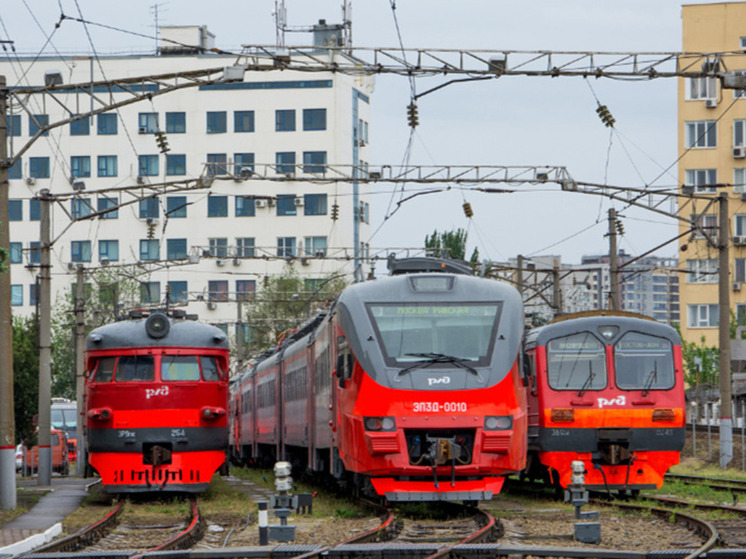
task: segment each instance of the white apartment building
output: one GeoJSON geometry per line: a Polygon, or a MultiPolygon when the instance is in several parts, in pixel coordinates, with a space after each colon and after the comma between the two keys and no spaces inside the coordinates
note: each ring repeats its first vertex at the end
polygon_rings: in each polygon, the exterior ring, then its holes
{"type": "MultiPolygon", "coordinates": [[[[142,307],[178,306],[233,333],[229,326],[236,323],[236,301],[249,298],[262,284],[262,279],[291,265],[310,283],[341,272],[363,276],[368,272],[366,244],[370,224],[368,186],[363,183],[315,183],[298,180],[279,182],[249,178],[260,167],[286,177],[323,177],[328,165],[366,165],[369,160],[368,131],[373,78],[326,72],[302,72],[279,70],[245,73],[242,81],[187,88],[51,129],[31,146],[10,170],[10,205],[12,306],[14,314],[33,314],[36,303],[40,232],[38,192],[75,195],[52,207],[52,301],[70,291],[79,263],[88,270],[137,266],[142,307]],[[209,188],[153,195],[152,184],[206,177],[209,188]],[[118,208],[90,220],[71,220],[110,208],[118,208]],[[168,151],[162,154],[156,132],[164,132],[168,151]]],[[[56,72],[67,85],[233,65],[236,56],[162,49],[160,54],[90,57],[71,56],[0,62],[0,71],[11,89],[42,85],[56,72]]],[[[88,94],[72,88],[54,93],[9,98],[9,155],[13,157],[41,127],[91,110],[88,94]]],[[[209,48],[214,37],[203,27],[162,29],[162,36],[209,48]]],[[[130,92],[98,86],[93,94],[116,103],[130,96],[130,92]]],[[[159,86],[145,83],[138,91],[159,86]]]]}

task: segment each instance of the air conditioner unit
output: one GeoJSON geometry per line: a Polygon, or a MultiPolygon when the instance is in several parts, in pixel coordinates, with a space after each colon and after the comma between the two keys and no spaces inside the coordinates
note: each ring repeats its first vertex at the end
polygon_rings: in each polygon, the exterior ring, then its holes
{"type": "Polygon", "coordinates": [[[156,218],[146,218],[146,224],[149,226],[157,226],[159,222],[160,221],[156,218]]]}
{"type": "Polygon", "coordinates": [[[258,208],[265,208],[267,205],[267,201],[263,199],[257,199],[259,200],[255,200],[255,206],[258,208]]]}
{"type": "Polygon", "coordinates": [[[36,178],[32,177],[27,177],[26,179],[26,183],[31,186],[35,185],[36,183],[36,178]]]}
{"type": "Polygon", "coordinates": [[[252,176],[253,172],[250,167],[241,167],[239,171],[239,177],[244,179],[248,179],[252,176]]]}
{"type": "Polygon", "coordinates": [[[217,259],[219,260],[216,260],[216,264],[221,267],[224,266],[225,262],[225,261],[221,259],[217,259]]]}
{"type": "Polygon", "coordinates": [[[234,266],[240,266],[241,261],[240,260],[239,258],[233,258],[232,262],[234,266]]]}
{"type": "Polygon", "coordinates": [[[145,184],[145,179],[143,176],[139,175],[136,178],[136,183],[140,185],[145,184]]]}
{"type": "Polygon", "coordinates": [[[216,304],[213,302],[208,300],[207,307],[210,310],[215,310],[216,308],[216,304]]]}
{"type": "Polygon", "coordinates": [[[269,198],[267,201],[269,207],[274,207],[275,205],[275,199],[273,198],[269,198]]]}
{"type": "Polygon", "coordinates": [[[733,244],[736,246],[746,246],[746,236],[734,236],[733,239],[733,244]]]}
{"type": "Polygon", "coordinates": [[[746,147],[741,146],[739,147],[734,147],[733,150],[733,157],[737,159],[739,159],[746,158],[746,147]]]}
{"type": "Polygon", "coordinates": [[[734,282],[732,285],[732,290],[735,291],[739,291],[741,290],[742,282],[734,282]]]}
{"type": "Polygon", "coordinates": [[[715,99],[707,99],[705,102],[705,106],[708,108],[716,108],[718,104],[718,101],[715,99]]]}
{"type": "Polygon", "coordinates": [[[145,127],[139,127],[138,131],[140,135],[141,134],[147,134],[147,128],[145,127]]]}
{"type": "Polygon", "coordinates": [[[296,206],[303,206],[304,204],[304,199],[300,197],[296,197],[294,200],[295,207],[296,206]]]}

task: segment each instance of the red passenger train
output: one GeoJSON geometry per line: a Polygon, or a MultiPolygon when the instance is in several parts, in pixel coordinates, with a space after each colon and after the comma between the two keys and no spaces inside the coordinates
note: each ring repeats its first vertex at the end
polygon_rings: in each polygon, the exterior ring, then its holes
{"type": "Polygon", "coordinates": [[[525,463],[526,445],[525,393],[518,361],[524,321],[519,293],[507,284],[468,275],[469,267],[428,259],[409,259],[390,262],[391,276],[350,286],[342,292],[327,314],[317,317],[232,384],[232,453],[239,461],[269,464],[278,459],[290,460],[296,468],[330,474],[351,488],[364,494],[385,496],[389,501],[469,501],[488,499],[501,490],[505,475],[522,470],[525,463]]]}
{"type": "Polygon", "coordinates": [[[101,476],[104,489],[112,493],[147,492],[151,491],[198,492],[206,490],[213,475],[225,462],[228,439],[228,378],[229,348],[225,334],[218,328],[192,320],[179,310],[172,313],[133,311],[128,319],[95,329],[87,338],[86,356],[87,376],[85,396],[87,447],[90,466],[101,476]]]}
{"type": "Polygon", "coordinates": [[[564,317],[528,333],[525,344],[530,371],[528,393],[529,426],[528,431],[529,452],[527,474],[533,478],[548,474],[549,480],[564,487],[571,483],[571,462],[577,460],[584,461],[586,488],[596,490],[633,491],[661,487],[666,470],[678,463],[685,436],[685,399],[680,337],[674,329],[642,315],[619,312],[600,311],[564,317]]]}

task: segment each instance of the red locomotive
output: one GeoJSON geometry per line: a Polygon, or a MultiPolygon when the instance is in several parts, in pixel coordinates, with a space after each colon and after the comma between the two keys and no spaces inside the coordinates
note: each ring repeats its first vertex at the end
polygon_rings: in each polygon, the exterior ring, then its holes
{"type": "Polygon", "coordinates": [[[291,460],[296,468],[330,474],[357,492],[384,496],[390,501],[487,500],[500,491],[505,475],[521,470],[525,464],[526,442],[525,393],[518,361],[523,328],[522,304],[516,290],[504,283],[471,276],[469,267],[430,259],[410,259],[390,262],[392,276],[351,286],[343,291],[327,314],[315,318],[232,384],[232,451],[236,460],[269,464],[278,459],[291,460]]]}
{"type": "Polygon", "coordinates": [[[525,344],[529,366],[528,409],[529,416],[528,439],[529,449],[527,475],[533,478],[548,474],[549,481],[564,487],[571,483],[571,462],[577,459],[585,462],[585,487],[596,490],[633,491],[661,487],[666,470],[678,463],[685,436],[685,398],[680,337],[674,329],[644,316],[630,313],[600,311],[567,316],[528,333],[525,344]]]}
{"type": "Polygon", "coordinates": [[[227,337],[218,328],[191,320],[182,310],[170,313],[133,311],[128,319],[95,329],[88,337],[86,352],[87,376],[85,397],[87,444],[89,464],[101,476],[104,489],[113,493],[161,491],[199,492],[206,490],[213,475],[225,462],[228,439],[228,373],[229,353],[227,337]]]}

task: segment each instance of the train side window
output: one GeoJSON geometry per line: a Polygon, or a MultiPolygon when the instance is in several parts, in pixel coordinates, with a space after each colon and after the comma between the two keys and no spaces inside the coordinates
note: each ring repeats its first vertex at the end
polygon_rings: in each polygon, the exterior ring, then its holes
{"type": "Polygon", "coordinates": [[[116,372],[116,380],[119,382],[131,382],[154,381],[154,358],[151,356],[121,356],[119,360],[116,372]]]}
{"type": "Polygon", "coordinates": [[[116,357],[101,357],[98,361],[93,382],[98,382],[100,383],[109,382],[113,379],[116,361],[116,357]]]}
{"type": "Polygon", "coordinates": [[[184,356],[166,355],[161,358],[161,381],[199,381],[200,377],[199,366],[196,356],[184,356]]]}
{"type": "Polygon", "coordinates": [[[213,357],[202,356],[200,359],[202,370],[202,377],[204,381],[215,382],[220,381],[220,371],[216,359],[213,357]]]}
{"type": "Polygon", "coordinates": [[[352,375],[352,359],[350,350],[346,347],[344,348],[340,347],[337,359],[337,374],[340,388],[345,388],[347,378],[348,380],[352,375]]]}

